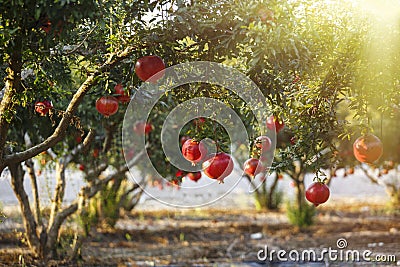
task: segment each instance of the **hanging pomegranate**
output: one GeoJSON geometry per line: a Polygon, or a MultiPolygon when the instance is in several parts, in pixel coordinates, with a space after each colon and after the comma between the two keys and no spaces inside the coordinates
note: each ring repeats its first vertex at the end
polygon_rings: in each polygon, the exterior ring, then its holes
{"type": "Polygon", "coordinates": [[[278,133],[283,129],[285,125],[283,121],[283,120],[278,119],[276,116],[269,116],[266,123],[267,128],[271,130],[275,129],[276,133],[278,133]]]}
{"type": "Polygon", "coordinates": [[[330,193],[328,186],[321,182],[315,182],[310,185],[306,191],[306,199],[312,203],[316,206],[326,202],[329,199],[330,193]]]}
{"type": "Polygon", "coordinates": [[[137,121],[133,127],[133,131],[138,134],[143,134],[143,133],[147,135],[148,134],[153,130],[153,127],[151,123],[148,123],[144,121],[137,121]]]}
{"type": "Polygon", "coordinates": [[[354,143],[353,146],[353,150],[355,158],[359,161],[363,163],[367,163],[371,164],[376,161],[382,156],[383,152],[383,145],[380,139],[374,135],[372,134],[368,134],[358,138],[354,143]]]}
{"type": "Polygon", "coordinates": [[[207,153],[207,149],[204,145],[204,144],[193,139],[188,139],[183,143],[182,148],[182,153],[183,157],[194,164],[198,163],[198,162],[202,161],[207,153]]]}
{"type": "Polygon", "coordinates": [[[191,172],[186,175],[190,180],[191,180],[195,182],[196,182],[201,179],[201,172],[191,172]]]}
{"type": "Polygon", "coordinates": [[[43,101],[39,101],[35,103],[35,111],[41,115],[42,116],[44,116],[48,114],[49,112],[53,107],[51,101],[45,100],[43,101]]]}
{"type": "Polygon", "coordinates": [[[135,65],[135,71],[140,80],[144,81],[148,81],[152,83],[156,83],[159,79],[163,77],[165,68],[165,65],[163,61],[160,57],[155,55],[150,55],[152,56],[145,56],[138,59],[135,65]]]}
{"type": "Polygon", "coordinates": [[[232,173],[234,165],[233,167],[233,161],[230,155],[223,152],[218,152],[204,162],[202,166],[206,175],[212,179],[216,179],[222,183],[225,178],[232,173]]]}
{"type": "Polygon", "coordinates": [[[116,113],[118,110],[119,104],[118,106],[118,101],[115,97],[111,96],[101,96],[96,102],[96,107],[97,111],[106,117],[108,117],[116,113]]]}
{"type": "Polygon", "coordinates": [[[263,149],[261,150],[266,151],[270,150],[271,146],[272,146],[272,142],[270,138],[266,136],[260,136],[256,138],[255,143],[255,144],[258,149],[263,149]]]}
{"type": "Polygon", "coordinates": [[[257,159],[253,158],[251,158],[245,161],[243,169],[245,173],[251,177],[253,177],[260,173],[264,171],[265,169],[261,161],[257,159]]]}
{"type": "Polygon", "coordinates": [[[114,88],[114,94],[118,95],[116,97],[120,103],[121,103],[125,104],[130,102],[130,99],[129,92],[125,90],[124,89],[122,85],[123,84],[117,84],[114,88]]]}

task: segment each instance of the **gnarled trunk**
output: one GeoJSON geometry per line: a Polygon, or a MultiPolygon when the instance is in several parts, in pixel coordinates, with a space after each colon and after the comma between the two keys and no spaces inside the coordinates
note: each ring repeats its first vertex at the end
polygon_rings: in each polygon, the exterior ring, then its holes
{"type": "Polygon", "coordinates": [[[40,241],[40,233],[37,232],[37,222],[35,221],[35,217],[31,209],[28,197],[23,185],[24,177],[25,173],[22,168],[21,164],[13,164],[9,166],[11,177],[11,185],[20,205],[24,227],[26,232],[27,242],[29,247],[36,257],[43,257],[44,253],[42,244],[40,241]]]}
{"type": "Polygon", "coordinates": [[[296,203],[300,212],[301,212],[303,206],[305,201],[305,194],[304,177],[304,173],[299,173],[295,180],[296,188],[296,203]]]}

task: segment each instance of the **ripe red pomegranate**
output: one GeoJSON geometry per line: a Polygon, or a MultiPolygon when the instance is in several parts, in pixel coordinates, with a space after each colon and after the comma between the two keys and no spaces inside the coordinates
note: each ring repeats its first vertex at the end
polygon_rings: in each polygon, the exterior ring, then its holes
{"type": "Polygon", "coordinates": [[[207,149],[204,145],[204,144],[193,139],[189,139],[185,141],[185,142],[182,146],[182,151],[183,157],[194,164],[199,162],[202,161],[207,153],[207,149]]]}
{"type": "Polygon", "coordinates": [[[82,142],[82,138],[81,135],[77,135],[75,138],[75,140],[77,143],[81,143],[82,142]]]}
{"type": "Polygon", "coordinates": [[[118,101],[115,97],[111,96],[101,96],[96,102],[96,107],[97,111],[106,117],[108,117],[116,113],[118,110],[119,104],[118,106],[118,101]]]}
{"type": "Polygon", "coordinates": [[[293,145],[295,145],[297,141],[297,138],[294,136],[290,138],[290,143],[293,145]]]}
{"type": "Polygon", "coordinates": [[[265,169],[261,161],[257,159],[253,158],[249,158],[251,159],[246,160],[243,168],[245,173],[251,177],[253,177],[260,173],[264,171],[265,169]]]}
{"type": "Polygon", "coordinates": [[[150,55],[152,56],[145,56],[138,59],[135,65],[135,71],[140,80],[144,81],[148,81],[152,83],[156,83],[159,79],[163,77],[165,68],[165,65],[163,61],[160,57],[155,55],[150,55]]]}
{"type": "Polygon", "coordinates": [[[149,134],[153,129],[153,127],[151,123],[149,123],[142,121],[138,121],[140,122],[136,122],[133,128],[134,132],[138,134],[149,134]]]}
{"type": "Polygon", "coordinates": [[[179,170],[175,173],[175,177],[179,178],[180,177],[184,177],[186,174],[184,171],[180,170],[179,170]]]}
{"type": "Polygon", "coordinates": [[[186,176],[191,180],[195,182],[196,182],[201,179],[201,172],[191,172],[186,175],[186,176]]]}
{"type": "Polygon", "coordinates": [[[328,199],[330,195],[330,191],[328,187],[324,183],[320,182],[315,182],[310,185],[306,191],[306,199],[312,203],[316,206],[326,202],[328,199]]]}
{"type": "Polygon", "coordinates": [[[218,152],[204,162],[202,166],[206,175],[212,179],[216,179],[222,183],[225,178],[229,175],[230,175],[233,170],[234,165],[230,155],[223,152],[218,152]]]}
{"type": "Polygon", "coordinates": [[[99,152],[100,152],[98,148],[94,148],[93,153],[92,154],[94,158],[97,158],[99,156],[99,152]]]}
{"type": "Polygon", "coordinates": [[[346,173],[349,175],[355,174],[354,173],[354,168],[353,167],[349,167],[351,168],[347,169],[346,173]]]}
{"type": "Polygon", "coordinates": [[[47,115],[51,108],[52,110],[53,106],[51,102],[47,100],[43,100],[45,101],[39,101],[35,103],[35,111],[41,115],[42,116],[43,116],[47,115]]]}
{"type": "Polygon", "coordinates": [[[180,138],[180,142],[182,146],[187,140],[192,139],[188,136],[183,136],[180,138]]]}
{"type": "Polygon", "coordinates": [[[119,100],[118,101],[124,104],[129,103],[130,101],[130,99],[129,92],[124,90],[122,84],[117,84],[114,88],[114,94],[118,95],[115,97],[119,100]]]}
{"type": "Polygon", "coordinates": [[[173,180],[167,182],[166,184],[169,188],[170,186],[174,187],[179,190],[180,188],[180,183],[177,179],[173,179],[173,180]]]}
{"type": "Polygon", "coordinates": [[[273,130],[275,128],[276,133],[278,133],[283,129],[285,125],[283,120],[281,121],[275,116],[269,116],[267,120],[266,125],[268,129],[273,130]]]}
{"type": "Polygon", "coordinates": [[[263,150],[263,151],[267,151],[271,148],[272,144],[272,142],[270,138],[266,136],[260,136],[256,138],[255,143],[256,147],[263,150]]]}
{"type": "Polygon", "coordinates": [[[358,138],[354,143],[353,146],[353,153],[357,160],[363,163],[367,163],[371,164],[376,161],[382,156],[383,152],[383,145],[380,139],[374,135],[372,134],[368,134],[358,138]]]}

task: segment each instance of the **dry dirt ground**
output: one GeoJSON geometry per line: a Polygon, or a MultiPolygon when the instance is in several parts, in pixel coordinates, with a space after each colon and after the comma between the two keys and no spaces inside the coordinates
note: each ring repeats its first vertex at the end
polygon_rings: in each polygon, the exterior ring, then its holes
{"type": "MultiPolygon", "coordinates": [[[[371,250],[374,255],[396,256],[396,260],[385,265],[390,266],[400,265],[400,216],[390,215],[385,212],[383,205],[351,205],[319,207],[316,222],[313,226],[302,229],[290,225],[283,211],[279,212],[258,212],[253,210],[211,209],[189,210],[137,211],[127,215],[117,223],[117,229],[92,231],[90,236],[85,240],[82,250],[82,257],[77,263],[66,263],[61,260],[47,263],[46,266],[299,266],[382,266],[384,263],[345,263],[341,262],[321,263],[279,263],[275,260],[271,263],[258,261],[257,252],[267,246],[269,250],[290,249],[302,250],[311,248],[320,251],[325,248],[337,249],[337,239],[344,238],[347,242],[347,249],[360,251],[371,250]]],[[[0,266],[37,266],[41,264],[34,260],[21,239],[21,235],[14,234],[22,229],[1,228],[0,237],[0,266]]],[[[21,220],[15,215],[6,220],[15,220],[15,226],[21,220]]],[[[67,239],[71,231],[66,230],[63,239],[67,239]]]]}

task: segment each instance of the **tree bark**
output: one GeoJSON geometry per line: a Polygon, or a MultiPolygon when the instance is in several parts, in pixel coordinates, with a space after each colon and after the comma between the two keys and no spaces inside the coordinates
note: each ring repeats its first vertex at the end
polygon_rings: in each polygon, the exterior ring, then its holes
{"type": "MultiPolygon", "coordinates": [[[[55,215],[52,223],[48,225],[46,245],[45,244],[46,251],[53,249],[57,243],[59,231],[62,224],[67,218],[78,210],[83,201],[89,200],[96,195],[99,191],[103,189],[105,185],[115,177],[126,171],[128,167],[124,166],[117,171],[102,179],[98,179],[88,185],[85,186],[80,189],[78,200],[75,201],[68,206],[64,208],[59,210],[55,215]]],[[[145,151],[144,150],[139,153],[132,159],[130,163],[134,165],[138,162],[143,155],[144,155],[145,151]]]]}
{"type": "Polygon", "coordinates": [[[305,190],[304,181],[304,177],[305,175],[301,172],[300,172],[297,177],[296,182],[296,198],[299,211],[301,211],[304,203],[305,190]]]}
{"type": "Polygon", "coordinates": [[[28,173],[30,178],[32,191],[33,197],[34,212],[35,220],[38,224],[38,225],[42,226],[41,214],[40,203],[38,188],[36,174],[35,175],[34,163],[32,159],[30,159],[25,162],[26,167],[27,165],[28,173]]]}
{"type": "Polygon", "coordinates": [[[137,204],[143,192],[143,190],[140,186],[139,184],[134,184],[130,189],[124,192],[120,199],[118,208],[119,210],[122,208],[126,211],[131,211],[137,204]],[[125,206],[126,201],[127,202],[129,195],[130,194],[136,190],[139,190],[130,200],[125,206]]]}
{"type": "Polygon", "coordinates": [[[49,221],[48,226],[48,228],[52,228],[51,227],[54,223],[55,218],[57,213],[58,213],[61,208],[61,206],[64,196],[66,183],[65,182],[65,170],[66,166],[63,159],[59,160],[61,161],[56,162],[56,185],[53,198],[52,200],[52,204],[49,221]]]}
{"type": "Polygon", "coordinates": [[[271,210],[278,208],[278,205],[279,203],[274,204],[273,201],[273,197],[278,184],[279,179],[279,175],[277,174],[276,173],[275,178],[273,184],[272,184],[268,193],[268,200],[267,207],[270,211],[271,210]]]}
{"type": "Polygon", "coordinates": [[[24,172],[20,163],[9,165],[9,169],[11,174],[11,184],[14,192],[19,202],[22,215],[23,222],[26,233],[28,245],[36,257],[43,257],[43,252],[41,248],[41,245],[37,231],[37,222],[36,222],[29,203],[29,200],[23,185],[24,177],[24,172]]]}
{"type": "Polygon", "coordinates": [[[5,87],[4,94],[0,102],[0,174],[7,165],[4,159],[5,155],[4,150],[7,138],[7,134],[10,124],[9,124],[13,117],[14,104],[12,98],[20,91],[21,85],[22,57],[22,37],[17,34],[13,41],[14,41],[13,53],[10,56],[9,68],[7,68],[7,75],[5,79],[5,87]]]}

